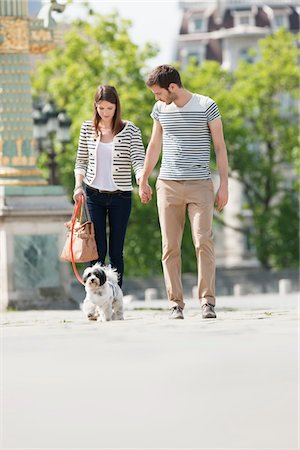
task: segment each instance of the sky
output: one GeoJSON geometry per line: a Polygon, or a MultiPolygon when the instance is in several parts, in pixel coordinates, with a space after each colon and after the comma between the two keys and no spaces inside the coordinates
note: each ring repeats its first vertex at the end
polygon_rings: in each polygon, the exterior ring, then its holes
{"type": "MultiPolygon", "coordinates": [[[[117,1],[113,0],[108,1],[96,0],[90,0],[89,3],[92,9],[100,13],[107,14],[117,10],[122,17],[130,19],[133,23],[130,33],[132,39],[136,44],[141,45],[147,42],[156,43],[161,50],[159,54],[151,60],[153,66],[161,64],[174,62],[176,46],[176,40],[179,30],[182,13],[180,9],[178,0],[130,0],[121,0],[117,1]]],[[[61,15],[60,19],[68,21],[72,18],[79,17],[82,12],[82,0],[73,0],[73,4],[67,6],[64,13],[61,15]]]]}

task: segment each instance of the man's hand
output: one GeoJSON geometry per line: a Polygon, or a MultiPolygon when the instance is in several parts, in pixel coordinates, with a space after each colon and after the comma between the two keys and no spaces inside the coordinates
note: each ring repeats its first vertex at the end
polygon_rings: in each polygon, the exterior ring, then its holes
{"type": "Polygon", "coordinates": [[[141,179],[139,182],[139,194],[141,202],[145,204],[151,201],[152,197],[152,189],[147,180],[145,180],[141,179]]]}
{"type": "Polygon", "coordinates": [[[226,185],[220,185],[220,186],[216,194],[216,198],[215,201],[217,210],[220,211],[225,207],[228,201],[228,186],[226,185]]]}

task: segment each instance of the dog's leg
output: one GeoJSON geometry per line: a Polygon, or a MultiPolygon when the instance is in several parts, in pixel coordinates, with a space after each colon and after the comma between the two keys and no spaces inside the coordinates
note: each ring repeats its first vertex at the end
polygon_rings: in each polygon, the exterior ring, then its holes
{"type": "Polygon", "coordinates": [[[84,300],[82,307],[83,311],[86,315],[88,319],[88,320],[92,320],[96,321],[98,316],[96,309],[97,308],[95,304],[89,301],[84,300]]]}
{"type": "Polygon", "coordinates": [[[124,320],[123,311],[123,297],[124,296],[120,295],[118,297],[114,299],[113,304],[113,310],[114,310],[112,318],[114,320],[124,320]]]}
{"type": "Polygon", "coordinates": [[[110,321],[112,318],[112,307],[110,302],[107,302],[102,308],[102,321],[110,321]]]}

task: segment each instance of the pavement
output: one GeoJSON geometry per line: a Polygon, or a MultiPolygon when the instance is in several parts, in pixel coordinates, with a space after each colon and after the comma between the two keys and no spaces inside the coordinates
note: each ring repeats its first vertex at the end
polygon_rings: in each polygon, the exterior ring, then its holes
{"type": "Polygon", "coordinates": [[[217,319],[202,320],[199,304],[191,299],[187,301],[184,320],[169,321],[166,300],[130,302],[126,305],[125,320],[106,323],[87,322],[80,310],[7,312],[1,315],[1,450],[15,449],[56,450],[83,450],[204,449],[277,449],[299,449],[299,303],[297,294],[278,295],[268,294],[239,297],[222,297],[218,298],[217,319]]]}

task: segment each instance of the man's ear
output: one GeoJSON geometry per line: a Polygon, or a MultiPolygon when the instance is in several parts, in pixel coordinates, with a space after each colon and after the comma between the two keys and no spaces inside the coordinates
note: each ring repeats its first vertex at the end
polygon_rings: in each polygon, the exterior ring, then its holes
{"type": "Polygon", "coordinates": [[[178,89],[178,85],[175,83],[170,83],[168,89],[170,92],[173,92],[177,90],[178,89]]]}

